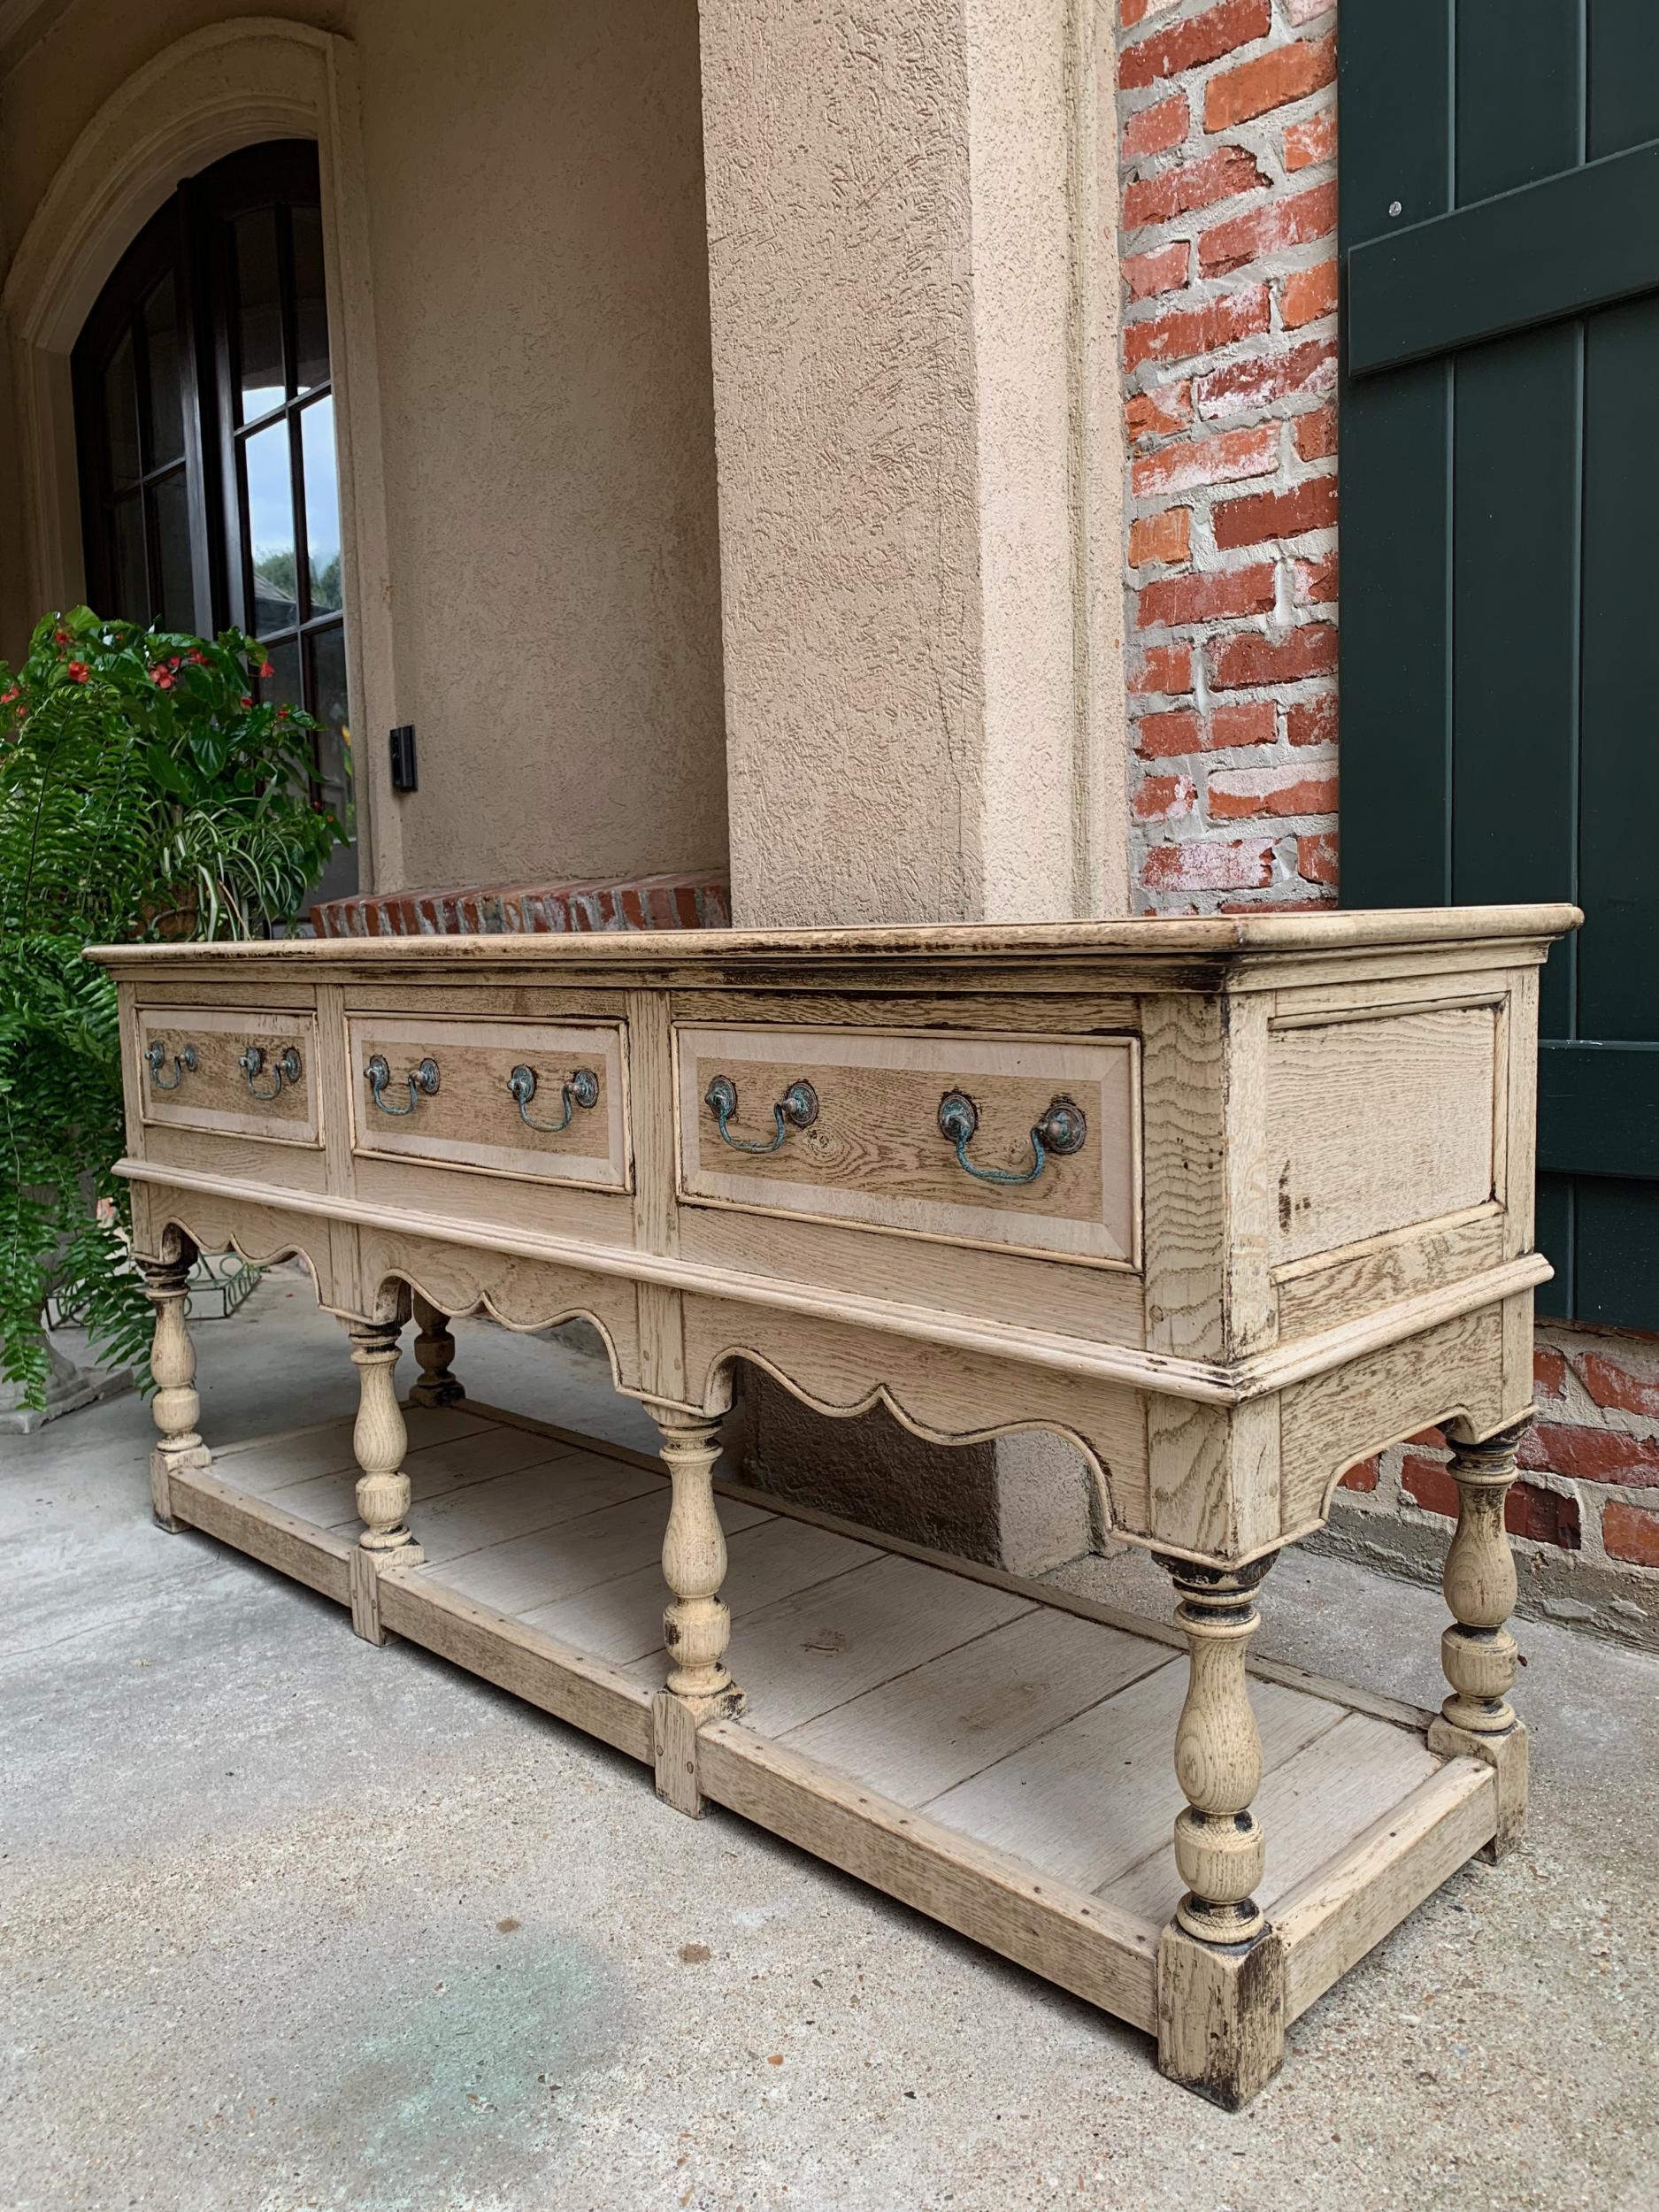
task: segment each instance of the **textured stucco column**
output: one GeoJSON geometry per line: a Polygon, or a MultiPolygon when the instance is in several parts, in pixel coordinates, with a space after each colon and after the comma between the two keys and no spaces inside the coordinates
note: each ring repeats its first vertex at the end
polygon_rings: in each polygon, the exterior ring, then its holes
{"type": "Polygon", "coordinates": [[[1124,909],[1117,387],[1110,15],[1071,0],[703,0],[701,15],[734,918],[740,926],[1063,917],[1124,909]]]}
{"type": "MultiPolygon", "coordinates": [[[[741,926],[1066,918],[1125,908],[1121,635],[1111,14],[1079,0],[701,0],[702,58],[720,535],[733,920],[741,926]]],[[[1031,1564],[1083,1548],[1087,1519],[1076,1461],[1038,1440],[945,1455],[872,1423],[857,1432],[856,1454],[893,1527],[928,1518],[949,1492],[957,1542],[1031,1564]],[[1018,1489],[997,1482],[997,1460],[1021,1471],[1018,1489]]],[[[768,1408],[763,1391],[750,1417],[749,1453],[771,1479],[826,1482],[850,1449],[804,1415],[768,1408]]]]}

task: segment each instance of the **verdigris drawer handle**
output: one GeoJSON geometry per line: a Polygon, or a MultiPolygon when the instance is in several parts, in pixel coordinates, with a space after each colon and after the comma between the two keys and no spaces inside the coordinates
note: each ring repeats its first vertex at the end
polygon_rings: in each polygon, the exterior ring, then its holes
{"type": "Polygon", "coordinates": [[[180,1054],[173,1055],[173,1073],[171,1079],[164,1079],[161,1070],[167,1055],[165,1041],[157,1039],[148,1046],[145,1056],[150,1070],[152,1084],[158,1090],[168,1091],[179,1087],[185,1073],[197,1071],[199,1062],[197,1048],[193,1044],[187,1044],[180,1054]]]}
{"type": "Polygon", "coordinates": [[[772,1109],[776,1131],[769,1141],[752,1141],[733,1134],[728,1124],[738,1110],[738,1094],[734,1085],[727,1076],[718,1075],[710,1081],[703,1101],[717,1120],[721,1138],[729,1147],[755,1154],[767,1154],[780,1148],[793,1128],[806,1129],[817,1120],[819,1110],[816,1093],[810,1083],[802,1079],[792,1084],[772,1109]]]}
{"type": "Polygon", "coordinates": [[[957,1164],[977,1180],[1000,1186],[1019,1186],[1033,1183],[1041,1176],[1050,1155],[1064,1156],[1079,1152],[1087,1139],[1086,1117],[1074,1102],[1064,1096],[1056,1097],[1029,1133],[1033,1159],[1028,1169],[1008,1171],[978,1165],[967,1156],[967,1148],[977,1130],[979,1118],[974,1102],[960,1090],[945,1093],[939,1104],[938,1125],[942,1135],[954,1145],[957,1164]]]}
{"type": "Polygon", "coordinates": [[[371,1089],[373,1104],[384,1113],[404,1117],[413,1112],[422,1095],[435,1096],[440,1087],[439,1067],[432,1057],[425,1058],[402,1079],[406,1080],[410,1097],[407,1105],[388,1104],[384,1094],[391,1077],[388,1064],[383,1056],[376,1054],[366,1063],[364,1072],[371,1089]]]}
{"type": "Polygon", "coordinates": [[[599,1079],[592,1069],[578,1068],[568,1082],[561,1085],[562,1118],[556,1122],[534,1120],[526,1109],[536,1094],[538,1079],[534,1069],[520,1064],[511,1068],[507,1085],[526,1125],[541,1133],[557,1133],[569,1126],[576,1109],[591,1110],[597,1102],[600,1092],[599,1079]]]}
{"type": "Polygon", "coordinates": [[[293,1046],[287,1047],[271,1065],[274,1083],[268,1091],[257,1087],[257,1080],[265,1070],[266,1056],[263,1048],[250,1044],[241,1056],[239,1061],[249,1092],[254,1098],[263,1101],[274,1100],[280,1093],[285,1083],[296,1087],[303,1079],[303,1064],[298,1050],[293,1046]]]}

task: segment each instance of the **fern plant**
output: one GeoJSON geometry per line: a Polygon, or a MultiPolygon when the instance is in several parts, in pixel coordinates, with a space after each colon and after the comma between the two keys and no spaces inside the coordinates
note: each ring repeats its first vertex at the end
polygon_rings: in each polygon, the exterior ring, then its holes
{"type": "Polygon", "coordinates": [[[49,1367],[40,1321],[49,1289],[83,1315],[100,1356],[143,1366],[150,1318],[141,1280],[125,1264],[127,1187],[112,1171],[124,1148],[121,1063],[113,983],[81,956],[88,942],[263,935],[291,921],[347,826],[310,795],[311,718],[257,698],[257,680],[272,672],[259,644],[234,630],[211,641],[104,619],[84,607],[42,620],[18,671],[0,662],[0,1375],[22,1386],[25,1403],[42,1403],[49,1367]]]}

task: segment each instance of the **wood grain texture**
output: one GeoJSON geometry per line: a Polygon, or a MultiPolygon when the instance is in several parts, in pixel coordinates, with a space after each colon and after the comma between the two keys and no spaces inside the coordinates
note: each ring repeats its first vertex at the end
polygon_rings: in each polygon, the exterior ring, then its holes
{"type": "Polygon", "coordinates": [[[165,1008],[136,1007],[131,1081],[143,1121],[283,1143],[313,1145],[320,1141],[317,1024],[310,1013],[184,1006],[165,1008]],[[268,1065],[256,1079],[260,1091],[269,1091],[275,1079],[271,1069],[280,1055],[290,1048],[300,1055],[301,1077],[294,1085],[284,1081],[274,1097],[256,1097],[238,1061],[250,1046],[262,1049],[268,1065]],[[144,1056],[157,1043],[164,1049],[161,1076],[168,1084],[177,1076],[176,1087],[160,1087],[144,1056]],[[197,1066],[180,1072],[175,1063],[189,1047],[196,1049],[197,1066]]]}
{"type": "MultiPolygon", "coordinates": [[[[588,972],[612,979],[635,972],[653,982],[672,976],[680,988],[694,979],[714,985],[733,976],[753,986],[790,982],[799,969],[926,958],[941,965],[985,960],[1040,964],[1045,957],[1080,964],[1118,951],[1142,960],[1171,955],[1221,960],[1259,953],[1336,953],[1358,949],[1452,945],[1462,957],[1471,948],[1530,944],[1540,962],[1549,940],[1579,926],[1583,915],[1569,903],[1534,903],[1406,910],[1322,910],[1221,917],[1150,918],[1056,924],[972,924],[606,936],[284,941],[283,966],[302,979],[312,979],[324,962],[366,978],[406,975],[413,980],[456,971],[500,974],[518,971],[542,981],[588,972]]],[[[180,957],[172,946],[107,945],[89,949],[88,956],[123,977],[151,972],[180,957]]],[[[190,949],[206,972],[230,975],[264,953],[264,946],[227,942],[190,949]]]]}
{"type": "Polygon", "coordinates": [[[680,1025],[676,1032],[681,1195],[957,1240],[1138,1264],[1138,1044],[1134,1040],[1087,1041],[891,1031],[680,1025]],[[1079,1152],[1049,1157],[1034,1182],[1013,1187],[978,1182],[963,1169],[937,1124],[941,1098],[958,1089],[972,1096],[980,1121],[968,1151],[976,1164],[1023,1173],[1034,1159],[1029,1133],[1058,1096],[1074,1100],[1086,1117],[1087,1133],[1079,1152]],[[774,1106],[798,1079],[811,1082],[818,1116],[771,1152],[733,1151],[704,1101],[710,1080],[724,1074],[739,1094],[732,1132],[751,1144],[775,1137],[774,1106]]]}
{"type": "Polygon", "coordinates": [[[349,1555],[356,1546],[349,1540],[289,1516],[270,1502],[251,1500],[199,1469],[173,1473],[170,1481],[171,1505],[175,1517],[342,1604],[349,1602],[348,1575],[349,1555]]]}
{"type": "Polygon", "coordinates": [[[700,1779],[704,1794],[1062,1986],[1145,2030],[1155,2026],[1155,1951],[1152,1933],[1047,1875],[1036,1874],[995,1850],[877,1796],[736,1724],[716,1724],[700,1738],[700,1779]]]}
{"type": "Polygon", "coordinates": [[[1146,1340],[1148,1350],[1219,1362],[1227,1356],[1225,1287],[1220,1263],[1225,1251],[1225,1097],[1220,1001],[1171,995],[1148,998],[1143,1003],[1145,1140],[1143,1166],[1146,1253],[1146,1340]]]}
{"type": "MultiPolygon", "coordinates": [[[[1176,1816],[1186,1802],[1171,1767],[1171,1753],[1187,1690],[1187,1666],[1174,1659],[927,1805],[931,1817],[1048,1868],[1081,1889],[1102,1889],[1156,1847],[1168,1851],[1176,1816]]],[[[1276,1685],[1257,1683],[1251,1696],[1268,1770],[1341,1720],[1344,1708],[1276,1685]]]]}
{"type": "Polygon", "coordinates": [[[626,1037],[621,1025],[560,1025],[472,1020],[425,1014],[351,1016],[347,1027],[353,1078],[350,1112],[355,1152],[422,1160],[502,1175],[623,1191],[632,1188],[626,1037]],[[598,1099],[589,1110],[572,1105],[568,1126],[556,1132],[527,1126],[508,1084],[514,1066],[529,1066],[538,1083],[526,1110],[536,1120],[557,1123],[563,1118],[562,1090],[581,1069],[596,1077],[598,1099]],[[429,1056],[441,1071],[437,1093],[411,1100],[406,1077],[429,1056]],[[390,1073],[384,1109],[376,1105],[365,1070],[375,1055],[386,1059],[390,1073]]]}
{"type": "Polygon", "coordinates": [[[629,1284],[611,1274],[529,1260],[490,1258],[457,1241],[365,1226],[359,1236],[359,1270],[366,1290],[393,1280],[403,1281],[452,1317],[484,1310],[512,1330],[531,1331],[578,1317],[589,1320],[605,1343],[618,1387],[642,1387],[644,1365],[638,1334],[638,1305],[629,1284]]]}
{"type": "Polygon", "coordinates": [[[1278,1264],[1454,1214],[1493,1200],[1500,1166],[1494,1154],[1502,1007],[1491,1004],[1342,1020],[1274,1031],[1268,1046],[1269,1146],[1274,1203],[1271,1258],[1278,1264]]]}
{"type": "Polygon", "coordinates": [[[1160,2070],[1231,2112],[1243,2108],[1279,2068],[1288,2018],[1286,1948],[1279,1931],[1267,1932],[1248,1946],[1224,1950],[1202,1941],[1174,1922],[1164,1932],[1159,1944],[1157,1978],[1158,2061],[1160,2070]]]}
{"type": "Polygon", "coordinates": [[[1434,1419],[1486,1432],[1525,1410],[1528,1291],[1547,1271],[1510,1216],[1509,1188],[1531,1156],[1532,1011],[1539,961],[1571,910],[1521,907],[1412,916],[1250,917],[1005,929],[698,933],[696,941],[372,941],[111,950],[134,1040],[138,1015],[312,1025],[322,1144],[310,1148],[142,1119],[127,1172],[144,1184],[143,1234],[303,1251],[335,1311],[381,1318],[407,1284],[442,1314],[486,1310],[525,1330],[581,1312],[602,1329],[618,1386],[682,1417],[719,1417],[735,1360],[751,1359],[813,1405],[844,1413],[883,1402],[923,1436],[960,1442],[1041,1426],[1074,1441],[1111,1525],[1132,1540],[1202,1564],[1240,1565],[1319,1524],[1343,1467],[1434,1419]],[[569,1136],[499,1135],[507,1070],[554,1043],[600,1065],[598,1180],[574,1174],[569,1136]],[[1055,1092],[1083,1090],[1091,1140],[1028,1187],[966,1179],[936,1120],[944,1086],[976,1098],[974,1157],[1007,1168],[1055,1092]],[[702,1100],[717,1061],[769,1126],[770,1093],[803,1074],[822,1093],[818,1118],[770,1155],[723,1145],[702,1100]],[[441,1063],[440,1091],[405,1118],[367,1114],[357,1062],[378,1042],[398,1068],[429,1053],[441,1063]]]}
{"type": "Polygon", "coordinates": [[[1368,1353],[1286,1391],[1280,1400],[1280,1440],[1283,1492],[1282,1524],[1286,1532],[1300,1532],[1324,1520],[1335,1484],[1345,1469],[1386,1446],[1455,1416],[1465,1417],[1479,1432],[1490,1433],[1508,1417],[1523,1417],[1532,1402],[1530,1371],[1519,1406],[1505,1405],[1505,1391],[1516,1389],[1517,1379],[1505,1368],[1502,1302],[1450,1320],[1409,1339],[1368,1353]]]}
{"type": "MultiPolygon", "coordinates": [[[[1317,1874],[1320,1869],[1440,1770],[1441,1762],[1425,1747],[1422,1732],[1349,1710],[1315,1741],[1267,1771],[1252,1801],[1266,1839],[1264,1870],[1254,1893],[1266,1913],[1274,1917],[1280,1901],[1317,1874]]],[[[1159,1847],[1102,1888],[1102,1894],[1130,1916],[1157,1925],[1173,1916],[1184,1887],[1165,1839],[1159,1847]]]]}
{"type": "Polygon", "coordinates": [[[923,1805],[1167,1661],[1162,1646],[1044,1608],[1028,1612],[795,1728],[780,1740],[790,1747],[905,1806],[923,1805]]]}
{"type": "Polygon", "coordinates": [[[778,1738],[899,1674],[923,1665],[1027,1610],[1025,1601],[1001,1592],[940,1574],[902,1559],[884,1557],[748,1615],[732,1655],[749,1695],[748,1720],[759,1732],[778,1738]]]}
{"type": "MultiPolygon", "coordinates": [[[[1493,1766],[1426,1751],[1409,1708],[1372,1717],[1337,1686],[1254,1676],[1264,1778],[1254,1802],[1271,1834],[1261,1897],[1273,1905],[1267,1945],[1180,1947],[1161,1926],[1171,1906],[1170,1828],[1182,1799],[1169,1758],[1186,1678],[1164,1623],[1141,1624],[987,1570],[882,1551],[810,1516],[721,1497],[737,1657],[746,1680],[771,1687],[785,1742],[751,1723],[695,1722],[684,1700],[661,1694],[664,1663],[616,1663],[651,1624],[668,1484],[648,1455],[581,1448],[523,1416],[503,1425],[476,1407],[411,1408],[404,1471],[426,1454],[435,1486],[414,1527],[472,1511],[474,1549],[368,1583],[380,1632],[413,1640],[624,1750],[653,1770],[670,1802],[694,1812],[705,1800],[727,1806],[1157,2036],[1164,2070],[1227,2106],[1243,2102],[1276,2063],[1281,2026],[1496,1831],[1499,1775],[1493,1766]],[[498,1475],[482,1471],[527,1449],[546,1456],[498,1475]],[[531,1511],[560,1517],[518,1533],[531,1511]]],[[[348,1425],[336,1420],[227,1454],[224,1470],[177,1476],[177,1515],[345,1602],[354,1545],[288,1509],[307,1488],[349,1480],[348,1425]]]]}
{"type": "Polygon", "coordinates": [[[1453,1759],[1354,1842],[1333,1864],[1328,1864],[1279,1903],[1274,1920],[1287,1956],[1286,2011],[1292,2021],[1474,1854],[1493,1831],[1495,1790],[1492,1771],[1476,1760],[1453,1759]]]}
{"type": "Polygon", "coordinates": [[[560,1646],[550,1639],[457,1593],[413,1576],[385,1577],[380,1592],[384,1626],[649,1765],[653,1759],[650,1696],[604,1663],[560,1646]]]}
{"type": "MultiPolygon", "coordinates": [[[[529,1525],[492,1537],[484,1519],[471,1517],[453,1532],[437,1518],[438,1506],[427,1508],[420,1521],[429,1546],[439,1555],[433,1563],[434,1578],[509,1615],[539,1614],[541,1625],[553,1603],[649,1566],[657,1573],[658,1593],[653,1660],[661,1645],[661,1614],[668,1594],[660,1583],[660,1557],[670,1500],[661,1477],[642,1481],[620,1467],[582,1469],[576,1455],[549,1472],[536,1492],[518,1491],[506,1501],[529,1525]]],[[[728,1536],[767,1517],[761,1508],[721,1502],[721,1523],[728,1536]]],[[[662,1670],[644,1669],[640,1678],[659,1686],[662,1670]]]]}
{"type": "MultiPolygon", "coordinates": [[[[764,1517],[764,1501],[753,1498],[743,1502],[757,1510],[746,1526],[736,1515],[723,1524],[727,1529],[728,1567],[722,1590],[740,1642],[746,1615],[873,1560],[879,1555],[872,1545],[795,1523],[780,1516],[764,1517]]],[[[658,1547],[647,1565],[608,1577],[572,1595],[528,1606],[517,1616],[565,1642],[619,1664],[655,1655],[662,1645],[664,1596],[658,1547]]]]}

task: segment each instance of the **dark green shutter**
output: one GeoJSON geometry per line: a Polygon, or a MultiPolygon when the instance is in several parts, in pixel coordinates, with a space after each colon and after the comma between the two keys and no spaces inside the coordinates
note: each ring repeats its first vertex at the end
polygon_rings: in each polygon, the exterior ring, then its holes
{"type": "Polygon", "coordinates": [[[1553,955],[1543,980],[1538,1236],[1557,1271],[1540,1310],[1592,1322],[1659,1330],[1659,0],[1348,0],[1340,19],[1340,156],[1345,313],[1341,419],[1341,899],[1351,907],[1572,898],[1586,911],[1586,930],[1553,955]]]}

